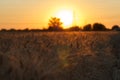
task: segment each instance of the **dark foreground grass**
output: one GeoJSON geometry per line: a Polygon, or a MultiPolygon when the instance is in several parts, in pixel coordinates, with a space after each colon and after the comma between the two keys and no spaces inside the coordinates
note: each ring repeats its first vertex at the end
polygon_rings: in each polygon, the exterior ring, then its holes
{"type": "Polygon", "coordinates": [[[35,33],[35,32],[24,33],[10,32],[1,32],[0,35],[0,80],[120,80],[120,33],[114,32],[39,32],[35,33]]]}

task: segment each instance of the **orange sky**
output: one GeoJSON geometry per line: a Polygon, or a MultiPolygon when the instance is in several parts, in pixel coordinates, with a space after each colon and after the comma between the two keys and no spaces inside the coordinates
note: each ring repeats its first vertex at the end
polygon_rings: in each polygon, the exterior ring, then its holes
{"type": "Polygon", "coordinates": [[[48,23],[49,18],[55,16],[57,12],[64,9],[73,11],[74,13],[75,11],[75,16],[77,17],[76,24],[80,26],[82,26],[85,24],[89,23],[93,24],[94,22],[98,22],[102,23],[106,25],[106,27],[110,28],[115,24],[116,24],[120,25],[120,10],[119,12],[120,6],[120,0],[1,0],[0,3],[0,28],[4,28],[8,29],[13,28],[17,29],[32,28],[46,28],[48,23]]]}

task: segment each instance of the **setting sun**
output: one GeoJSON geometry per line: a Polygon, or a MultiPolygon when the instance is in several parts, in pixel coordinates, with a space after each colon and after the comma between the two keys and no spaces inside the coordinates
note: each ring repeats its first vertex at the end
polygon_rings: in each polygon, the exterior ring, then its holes
{"type": "Polygon", "coordinates": [[[56,17],[60,18],[60,19],[63,24],[64,28],[67,28],[71,26],[73,22],[73,12],[68,10],[61,10],[63,11],[59,11],[56,16],[56,17]]]}

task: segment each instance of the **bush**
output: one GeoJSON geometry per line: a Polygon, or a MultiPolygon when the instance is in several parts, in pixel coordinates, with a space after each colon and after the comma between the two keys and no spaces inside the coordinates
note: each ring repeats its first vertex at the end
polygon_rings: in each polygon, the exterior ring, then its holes
{"type": "Polygon", "coordinates": [[[120,31],[120,27],[118,25],[114,25],[112,28],[112,30],[119,31],[120,31]]]}
{"type": "Polygon", "coordinates": [[[83,27],[83,31],[91,31],[92,29],[91,24],[88,24],[83,27]]]}
{"type": "Polygon", "coordinates": [[[99,23],[94,23],[93,26],[93,30],[96,31],[105,31],[106,29],[106,28],[103,24],[99,23]]]}

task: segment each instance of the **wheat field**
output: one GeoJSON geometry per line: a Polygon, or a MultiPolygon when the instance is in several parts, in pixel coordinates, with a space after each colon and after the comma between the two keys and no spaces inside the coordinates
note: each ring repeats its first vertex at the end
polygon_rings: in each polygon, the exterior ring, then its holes
{"type": "Polygon", "coordinates": [[[120,80],[120,33],[118,32],[114,32],[110,31],[108,32],[0,32],[0,80],[120,80]]]}

